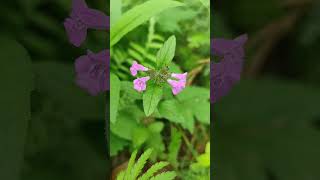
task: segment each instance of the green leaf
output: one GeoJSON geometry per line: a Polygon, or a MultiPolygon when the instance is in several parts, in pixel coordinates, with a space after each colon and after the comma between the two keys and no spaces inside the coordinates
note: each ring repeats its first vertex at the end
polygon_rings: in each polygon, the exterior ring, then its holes
{"type": "Polygon", "coordinates": [[[133,82],[131,81],[121,81],[121,98],[125,98],[126,101],[133,101],[138,99],[142,99],[142,94],[136,91],[133,87],[133,82]]]}
{"type": "Polygon", "coordinates": [[[127,140],[132,140],[132,138],[133,130],[139,126],[134,115],[133,114],[134,112],[129,111],[124,109],[124,110],[119,111],[118,115],[117,120],[114,124],[110,124],[110,128],[112,132],[113,133],[118,136],[127,140]]]}
{"type": "Polygon", "coordinates": [[[184,5],[181,3],[176,1],[166,0],[151,0],[135,7],[124,14],[122,16],[117,22],[111,29],[110,34],[110,47],[113,47],[123,36],[154,16],[166,9],[180,6],[184,5]]]}
{"type": "Polygon", "coordinates": [[[162,116],[172,122],[182,125],[182,127],[186,128],[187,129],[191,132],[193,132],[194,126],[194,122],[192,110],[185,105],[178,101],[174,99],[170,99],[172,100],[166,100],[160,103],[159,107],[159,111],[162,116]]]}
{"type": "Polygon", "coordinates": [[[146,142],[146,141],[149,137],[149,132],[147,128],[143,127],[138,127],[133,130],[133,134],[132,141],[134,148],[139,148],[142,144],[146,142]]]}
{"type": "Polygon", "coordinates": [[[178,163],[177,159],[181,145],[181,140],[182,135],[181,134],[176,128],[172,126],[171,129],[171,134],[170,143],[168,149],[168,161],[176,168],[178,167],[178,163]]]}
{"type": "Polygon", "coordinates": [[[14,40],[2,37],[0,37],[0,60],[0,73],[1,87],[0,100],[1,98],[0,109],[1,118],[0,125],[0,140],[1,144],[0,153],[0,179],[12,180],[16,180],[20,179],[22,165],[24,157],[24,148],[28,123],[31,117],[30,108],[31,101],[30,98],[31,91],[33,88],[33,77],[30,57],[24,47],[14,40]]]}
{"type": "Polygon", "coordinates": [[[186,87],[182,92],[177,95],[177,97],[180,101],[193,99],[196,100],[209,100],[210,96],[210,90],[207,88],[200,87],[196,86],[188,86],[190,87],[186,87]]]}
{"type": "Polygon", "coordinates": [[[157,85],[153,82],[152,82],[148,84],[146,92],[143,95],[143,103],[144,111],[146,115],[146,116],[150,116],[155,110],[156,109],[158,104],[162,97],[163,91],[162,87],[161,87],[157,85]]]}
{"type": "Polygon", "coordinates": [[[125,179],[131,179],[131,175],[132,169],[134,165],[137,153],[137,150],[135,150],[132,154],[129,160],[125,175],[124,174],[125,179]]]}
{"type": "Polygon", "coordinates": [[[155,133],[159,133],[163,130],[164,126],[164,123],[159,121],[160,122],[155,122],[149,125],[148,128],[151,132],[155,133]]]}
{"type": "Polygon", "coordinates": [[[110,0],[110,24],[112,28],[113,26],[118,20],[121,16],[122,12],[122,0],[110,0]]]}
{"type": "Polygon", "coordinates": [[[117,180],[124,180],[125,174],[124,170],[123,172],[122,170],[117,177],[117,180]]]}
{"type": "Polygon", "coordinates": [[[176,177],[176,173],[174,172],[173,172],[167,171],[169,172],[165,172],[158,175],[150,179],[151,180],[172,180],[176,177]]]}
{"type": "Polygon", "coordinates": [[[194,170],[199,170],[207,168],[211,167],[210,166],[210,143],[209,141],[206,145],[205,153],[202,154],[197,157],[197,162],[192,164],[191,165],[191,169],[194,170]]]}
{"type": "Polygon", "coordinates": [[[179,108],[179,102],[178,102],[174,99],[170,99],[172,100],[166,100],[160,103],[159,107],[159,111],[162,116],[172,122],[178,123],[179,124],[183,124],[185,121],[185,119],[181,112],[179,108]]]}
{"type": "Polygon", "coordinates": [[[111,123],[115,123],[117,118],[118,108],[120,96],[120,85],[121,83],[119,79],[115,74],[111,73],[110,76],[110,119],[111,123]]]}
{"type": "Polygon", "coordinates": [[[199,122],[201,122],[208,125],[210,124],[210,103],[207,101],[201,101],[197,103],[195,103],[197,104],[191,107],[195,116],[199,122]]]}
{"type": "Polygon", "coordinates": [[[145,151],[140,157],[137,161],[135,165],[132,170],[131,177],[132,179],[136,179],[138,176],[142,171],[142,169],[151,155],[153,150],[151,149],[149,149],[145,151]]]}
{"type": "Polygon", "coordinates": [[[198,121],[205,124],[210,124],[210,102],[207,100],[203,100],[195,98],[194,99],[190,99],[182,101],[180,102],[192,112],[193,116],[195,116],[198,121]]]}
{"type": "Polygon", "coordinates": [[[157,172],[165,167],[169,165],[169,163],[167,162],[159,162],[155,164],[150,168],[149,168],[147,172],[143,175],[137,180],[148,180],[157,172]]]}
{"type": "Polygon", "coordinates": [[[157,54],[157,68],[160,69],[165,66],[170,64],[170,63],[174,57],[175,53],[176,44],[176,40],[175,36],[171,36],[163,45],[160,49],[157,54]]]}
{"type": "Polygon", "coordinates": [[[125,140],[117,136],[113,133],[110,133],[110,156],[114,156],[118,154],[118,152],[124,149],[124,147],[129,145],[128,141],[125,140]]]}

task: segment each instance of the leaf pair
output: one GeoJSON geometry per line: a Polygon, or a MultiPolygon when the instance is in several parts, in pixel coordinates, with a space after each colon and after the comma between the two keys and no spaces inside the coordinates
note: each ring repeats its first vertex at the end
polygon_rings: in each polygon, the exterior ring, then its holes
{"type": "MultiPolygon", "coordinates": [[[[158,85],[153,81],[151,81],[148,85],[148,87],[146,91],[143,96],[143,105],[146,116],[150,116],[155,110],[162,97],[163,93],[163,87],[158,85]]],[[[175,54],[176,40],[175,36],[171,36],[164,44],[160,49],[157,54],[157,65],[156,69],[161,69],[165,67],[165,66],[169,66],[175,54]]]]}

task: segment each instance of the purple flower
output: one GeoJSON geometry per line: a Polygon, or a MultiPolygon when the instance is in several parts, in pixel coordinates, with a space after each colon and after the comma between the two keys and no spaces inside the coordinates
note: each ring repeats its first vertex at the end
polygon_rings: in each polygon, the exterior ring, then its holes
{"type": "Polygon", "coordinates": [[[171,85],[173,94],[176,95],[180,93],[185,87],[186,86],[186,82],[187,81],[183,80],[178,81],[169,79],[166,81],[171,85]]]}
{"type": "Polygon", "coordinates": [[[144,66],[139,64],[135,61],[133,61],[133,63],[131,67],[130,68],[131,74],[134,76],[136,76],[138,71],[148,71],[148,68],[144,67],[144,66]]]}
{"type": "Polygon", "coordinates": [[[212,51],[214,55],[222,56],[224,59],[227,58],[231,61],[232,60],[236,60],[234,61],[240,60],[240,62],[244,55],[244,52],[243,47],[246,42],[248,38],[249,37],[245,34],[238,37],[233,40],[229,40],[218,38],[214,39],[213,38],[211,42],[212,44],[212,51]]]}
{"type": "Polygon", "coordinates": [[[133,81],[134,86],[134,90],[135,89],[139,92],[141,92],[145,90],[146,90],[146,83],[150,78],[149,76],[145,76],[147,77],[138,78],[133,81]]]}
{"type": "Polygon", "coordinates": [[[109,50],[104,50],[100,52],[96,54],[95,54],[89,51],[88,51],[87,55],[80,56],[76,61],[75,63],[76,77],[76,82],[79,86],[87,91],[92,95],[96,95],[109,89],[109,50]]]}
{"type": "Polygon", "coordinates": [[[187,75],[187,71],[186,73],[180,74],[173,73],[172,72],[171,77],[178,79],[180,81],[186,82],[187,75]]]}
{"type": "Polygon", "coordinates": [[[211,90],[210,95],[211,93],[211,103],[215,103],[222,97],[228,94],[232,88],[240,79],[241,74],[244,55],[244,51],[243,46],[247,40],[247,35],[243,35],[233,40],[215,39],[211,40],[213,53],[217,55],[222,57],[222,59],[219,63],[211,62],[211,90]]]}
{"type": "Polygon", "coordinates": [[[87,33],[87,29],[91,28],[93,29],[97,29],[106,30],[110,28],[109,25],[110,18],[103,13],[97,10],[88,8],[87,3],[83,0],[73,0],[72,3],[72,11],[69,18],[67,18],[64,22],[64,26],[68,35],[70,43],[78,47],[81,45],[86,38],[87,33]]]}

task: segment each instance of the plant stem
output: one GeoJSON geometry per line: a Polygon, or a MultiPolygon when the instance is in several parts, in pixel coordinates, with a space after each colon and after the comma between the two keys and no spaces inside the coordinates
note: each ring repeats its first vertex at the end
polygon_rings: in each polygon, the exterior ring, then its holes
{"type": "Polygon", "coordinates": [[[179,127],[178,129],[180,132],[188,148],[191,153],[191,155],[192,155],[194,159],[196,159],[198,155],[197,153],[192,146],[192,145],[189,140],[185,134],[185,132],[179,127]]]}

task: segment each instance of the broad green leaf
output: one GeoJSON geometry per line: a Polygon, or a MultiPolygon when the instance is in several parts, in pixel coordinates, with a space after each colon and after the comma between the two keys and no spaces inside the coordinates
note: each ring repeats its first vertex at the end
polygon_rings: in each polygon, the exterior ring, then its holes
{"type": "Polygon", "coordinates": [[[188,108],[199,122],[201,122],[205,124],[210,124],[210,103],[208,100],[204,100],[198,99],[194,98],[196,99],[192,99],[186,100],[181,102],[184,106],[188,108]]]}
{"type": "Polygon", "coordinates": [[[124,111],[119,111],[118,119],[117,120],[114,124],[110,124],[110,128],[111,132],[120,137],[127,140],[132,140],[132,136],[133,130],[139,126],[135,119],[132,118],[132,114],[128,112],[124,111]]]}
{"type": "Polygon", "coordinates": [[[129,145],[129,142],[119,137],[112,133],[110,133],[110,156],[114,156],[118,154],[118,152],[122,150],[127,146],[129,145]]]}
{"type": "Polygon", "coordinates": [[[184,128],[188,129],[191,132],[193,132],[194,126],[194,121],[192,109],[187,106],[184,104],[174,99],[169,99],[171,100],[166,100],[160,103],[159,107],[159,111],[162,116],[172,122],[179,124],[184,128]]]}
{"type": "Polygon", "coordinates": [[[183,128],[187,129],[191,132],[189,133],[193,133],[194,129],[194,115],[192,110],[191,107],[186,108],[187,107],[183,102],[179,103],[179,108],[181,112],[184,117],[185,121],[181,124],[183,128]]]}
{"type": "Polygon", "coordinates": [[[113,47],[123,36],[154,16],[166,9],[176,7],[184,5],[183,4],[177,1],[167,0],[151,0],[135,7],[122,15],[122,16],[112,28],[111,26],[110,37],[110,47],[113,47]]]}
{"type": "Polygon", "coordinates": [[[133,87],[133,82],[131,81],[121,81],[121,91],[123,94],[124,95],[125,95],[134,100],[138,99],[142,99],[142,97],[141,93],[137,92],[133,87]]]}
{"type": "Polygon", "coordinates": [[[180,101],[192,99],[197,100],[209,100],[210,96],[210,90],[207,88],[195,86],[188,86],[190,87],[186,87],[182,92],[177,95],[177,97],[180,101]]]}
{"type": "Polygon", "coordinates": [[[160,69],[165,66],[170,64],[170,63],[174,57],[175,53],[176,44],[176,40],[175,36],[171,36],[163,45],[160,49],[157,54],[157,68],[160,69]]]}
{"type": "Polygon", "coordinates": [[[185,119],[180,109],[179,108],[179,102],[173,99],[171,100],[166,100],[160,103],[159,107],[159,111],[162,116],[172,122],[178,123],[179,124],[183,124],[185,120],[185,119]]]}
{"type": "Polygon", "coordinates": [[[121,82],[117,76],[115,74],[111,73],[110,76],[110,119],[111,123],[115,123],[117,119],[118,108],[120,96],[120,88],[121,82]]]}
{"type": "Polygon", "coordinates": [[[133,115],[134,112],[123,110],[118,112],[117,120],[114,124],[110,124],[110,126],[111,132],[120,137],[127,140],[132,140],[132,138],[133,130],[138,127],[139,127],[139,125],[133,115]]]}
{"type": "Polygon", "coordinates": [[[142,144],[146,142],[146,141],[149,137],[149,130],[147,128],[143,127],[138,127],[133,130],[132,141],[134,148],[139,148],[142,144]]]}
{"type": "Polygon", "coordinates": [[[150,116],[155,110],[156,109],[158,104],[161,99],[163,94],[163,88],[157,85],[153,83],[155,82],[152,82],[148,84],[146,92],[143,95],[143,103],[144,111],[146,115],[146,116],[150,116]]]}
{"type": "Polygon", "coordinates": [[[155,122],[149,125],[148,128],[151,132],[155,133],[159,133],[163,130],[164,126],[164,123],[159,121],[160,122],[155,122]]]}
{"type": "Polygon", "coordinates": [[[0,109],[1,118],[0,125],[0,140],[1,144],[0,153],[0,179],[7,180],[19,180],[20,178],[21,171],[24,158],[24,148],[27,131],[28,123],[31,117],[30,106],[31,102],[30,97],[33,86],[33,76],[31,62],[30,58],[26,50],[17,41],[8,38],[0,37],[0,73],[1,87],[0,100],[1,98],[0,109]]]}

